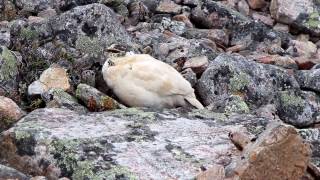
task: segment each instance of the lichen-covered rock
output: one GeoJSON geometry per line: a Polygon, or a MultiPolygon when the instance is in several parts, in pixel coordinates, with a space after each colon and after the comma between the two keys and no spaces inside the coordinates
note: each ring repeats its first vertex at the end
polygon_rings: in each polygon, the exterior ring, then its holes
{"type": "Polygon", "coordinates": [[[117,101],[101,92],[93,87],[90,86],[85,84],[79,84],[77,87],[76,93],[76,97],[82,101],[87,107],[90,111],[99,111],[112,110],[117,109],[124,106],[119,104],[117,101]]]}
{"type": "Polygon", "coordinates": [[[307,70],[297,71],[295,75],[295,76],[301,87],[301,88],[308,89],[314,91],[318,93],[320,93],[320,69],[315,69],[311,70],[307,70]]]}
{"type": "Polygon", "coordinates": [[[206,38],[211,40],[215,42],[220,45],[227,46],[229,42],[229,37],[225,31],[224,30],[216,29],[202,29],[190,28],[192,29],[188,29],[183,35],[185,37],[189,39],[197,39],[206,38]]]}
{"type": "Polygon", "coordinates": [[[298,129],[299,133],[304,140],[312,145],[312,155],[311,162],[316,166],[319,168],[320,168],[320,129],[318,128],[314,128],[310,129],[298,129]]]}
{"type": "Polygon", "coordinates": [[[226,171],[227,176],[233,175],[233,176],[243,180],[256,179],[273,179],[277,180],[288,179],[297,180],[301,178],[305,173],[309,163],[311,152],[310,145],[304,142],[294,127],[285,125],[280,123],[269,124],[266,130],[259,137],[255,142],[246,146],[243,153],[235,163],[234,168],[232,167],[226,171]]]}
{"type": "Polygon", "coordinates": [[[0,96],[0,132],[1,132],[6,129],[7,129],[20,119],[25,114],[19,107],[15,102],[8,98],[3,96],[0,96]]]}
{"type": "Polygon", "coordinates": [[[18,82],[17,78],[18,72],[18,65],[19,63],[17,58],[14,53],[4,46],[0,46],[0,95],[6,96],[11,98],[18,99],[18,82]]]}
{"type": "Polygon", "coordinates": [[[320,122],[320,98],[317,94],[313,92],[297,91],[280,91],[279,93],[278,91],[277,108],[277,113],[281,119],[288,123],[292,124],[298,127],[304,127],[312,125],[320,122]]]}
{"type": "Polygon", "coordinates": [[[33,22],[15,21],[11,27],[12,39],[13,48],[19,50],[22,54],[23,59],[25,63],[21,70],[23,78],[30,84],[39,76],[42,70],[46,69],[53,63],[57,63],[65,67],[69,70],[70,84],[75,86],[81,82],[81,75],[83,71],[92,70],[97,74],[99,66],[101,66],[107,57],[106,49],[112,44],[119,44],[132,49],[131,37],[125,30],[120,23],[112,9],[102,4],[94,4],[76,7],[59,15],[46,19],[45,18],[40,22],[33,22]]]}
{"type": "Polygon", "coordinates": [[[282,120],[297,126],[308,126],[319,122],[319,97],[314,93],[301,91],[300,87],[293,74],[289,74],[286,70],[270,65],[259,64],[239,56],[222,54],[209,64],[209,66],[200,79],[196,88],[200,97],[205,105],[209,105],[215,110],[224,112],[236,108],[243,107],[245,111],[248,111],[247,106],[252,110],[268,104],[277,104],[277,113],[282,120]],[[244,101],[234,107],[234,105],[229,106],[227,105],[230,99],[230,97],[235,95],[239,96],[244,101]]]}
{"type": "Polygon", "coordinates": [[[10,36],[10,26],[8,21],[3,21],[1,22],[0,20],[0,46],[4,46],[9,47],[11,45],[10,36]]]}
{"type": "Polygon", "coordinates": [[[149,32],[151,33],[147,33],[139,34],[137,38],[139,39],[144,46],[149,46],[153,47],[152,56],[167,63],[172,65],[178,61],[194,57],[203,56],[207,56],[209,60],[213,59],[217,56],[217,52],[216,47],[214,43],[208,39],[187,39],[177,36],[173,36],[169,37],[161,33],[149,32]]]}
{"type": "Polygon", "coordinates": [[[319,7],[319,2],[312,0],[272,0],[271,3],[270,8],[271,16],[279,22],[283,23],[288,24],[295,27],[299,30],[302,30],[311,34],[311,35],[320,36],[320,30],[319,11],[320,5],[319,7]]]}
{"type": "Polygon", "coordinates": [[[266,40],[267,39],[272,40],[277,39],[281,39],[281,44],[287,44],[291,38],[287,33],[275,31],[263,23],[252,20],[246,16],[227,6],[220,2],[212,1],[205,1],[202,5],[193,9],[191,13],[191,19],[196,26],[197,27],[205,28],[210,29],[228,29],[230,36],[230,40],[231,40],[229,45],[233,46],[238,45],[244,45],[243,49],[254,50],[257,48],[257,44],[266,40]]]}
{"type": "Polygon", "coordinates": [[[36,14],[42,11],[49,9],[54,9],[59,12],[69,10],[77,6],[79,6],[94,3],[98,2],[98,0],[89,0],[85,1],[79,0],[69,0],[65,1],[57,0],[17,0],[15,3],[16,8],[19,9],[19,14],[26,15],[32,14],[36,14]]]}
{"type": "Polygon", "coordinates": [[[227,165],[240,153],[227,137],[230,131],[238,131],[255,135],[260,134],[271,119],[261,118],[251,115],[231,115],[227,117],[223,114],[215,113],[205,110],[197,110],[190,112],[175,110],[165,110],[160,112],[144,109],[137,109],[131,108],[84,115],[65,109],[45,109],[36,110],[30,113],[13,128],[1,134],[0,149],[0,159],[4,159],[13,167],[27,174],[44,175],[53,179],[63,176],[74,179],[115,179],[119,177],[131,179],[165,179],[172,178],[191,179],[199,173],[201,167],[207,169],[215,164],[227,165]]]}
{"type": "Polygon", "coordinates": [[[64,91],[65,90],[61,89],[53,88],[55,89],[50,89],[50,90],[42,94],[41,95],[42,99],[46,102],[46,107],[51,108],[63,108],[68,109],[81,113],[86,113],[87,111],[87,109],[83,106],[78,103],[77,99],[72,96],[64,91]]]}
{"type": "Polygon", "coordinates": [[[6,180],[12,179],[25,180],[29,180],[30,178],[24,174],[12,168],[5,166],[1,164],[0,165],[0,178],[6,180]]]}
{"type": "Polygon", "coordinates": [[[204,1],[201,6],[192,9],[191,14],[191,19],[194,24],[198,27],[200,27],[210,29],[214,28],[215,29],[220,29],[224,27],[231,27],[232,25],[237,27],[241,24],[247,23],[250,22],[250,19],[244,15],[233,9],[228,7],[222,3],[221,2],[211,1],[204,1]]]}
{"type": "Polygon", "coordinates": [[[282,89],[284,90],[290,88],[298,89],[299,85],[293,76],[291,76],[283,69],[270,65],[259,64],[249,60],[241,56],[222,54],[214,60],[210,62],[209,66],[200,79],[198,83],[197,90],[205,105],[214,104],[218,107],[222,105],[218,103],[223,102],[232,95],[239,95],[243,97],[245,102],[250,106],[258,106],[268,104],[276,98],[276,92],[282,89]]]}

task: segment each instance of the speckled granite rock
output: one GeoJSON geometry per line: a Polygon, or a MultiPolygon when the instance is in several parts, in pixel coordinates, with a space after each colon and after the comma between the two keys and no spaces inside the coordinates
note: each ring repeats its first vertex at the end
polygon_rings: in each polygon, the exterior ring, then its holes
{"type": "Polygon", "coordinates": [[[0,165],[0,179],[6,179],[6,180],[10,179],[27,180],[29,179],[29,177],[22,173],[12,168],[5,166],[1,164],[0,165]]]}
{"type": "Polygon", "coordinates": [[[200,171],[201,167],[208,168],[215,164],[228,165],[239,152],[228,138],[229,132],[238,131],[256,135],[262,132],[267,123],[273,119],[260,118],[252,115],[232,115],[228,117],[222,114],[210,112],[206,110],[200,111],[186,112],[179,110],[165,110],[161,112],[155,112],[147,109],[143,110],[131,108],[100,113],[81,115],[69,110],[61,109],[38,109],[29,114],[11,129],[3,133],[0,138],[0,158],[6,161],[13,167],[27,174],[42,175],[53,178],[63,176],[75,179],[96,178],[117,179],[117,177],[143,179],[165,179],[170,178],[189,179],[195,177],[200,171]]]}
{"type": "Polygon", "coordinates": [[[13,51],[10,51],[7,47],[3,46],[0,46],[0,95],[9,97],[10,98],[17,100],[19,99],[18,92],[18,83],[19,83],[17,79],[18,71],[18,66],[19,62],[16,56],[13,51]]]}
{"type": "Polygon", "coordinates": [[[216,110],[225,112],[229,109],[228,104],[230,97],[236,95],[240,97],[236,104],[231,106],[240,107],[244,107],[248,106],[250,110],[252,110],[268,104],[277,104],[277,113],[281,119],[296,126],[308,126],[319,122],[319,112],[320,104],[319,97],[314,93],[301,91],[299,85],[294,76],[294,73],[288,73],[285,69],[270,65],[260,64],[249,60],[241,56],[222,54],[209,64],[209,66],[200,79],[197,85],[197,91],[205,105],[210,105],[216,110]],[[291,92],[285,92],[289,90],[291,92]]]}
{"type": "Polygon", "coordinates": [[[111,44],[119,44],[129,48],[132,46],[131,36],[127,33],[118,20],[116,15],[112,9],[102,4],[97,4],[93,3],[88,5],[76,7],[61,14],[48,19],[44,19],[35,22],[19,20],[12,22],[11,31],[11,40],[14,48],[20,51],[23,57],[25,64],[20,68],[22,73],[22,78],[28,85],[37,78],[41,74],[42,70],[47,69],[52,63],[56,63],[69,70],[70,84],[75,85],[79,84],[81,80],[81,76],[82,72],[88,70],[91,66],[95,74],[100,74],[97,70],[103,63],[107,57],[105,51],[111,44]]]}
{"type": "Polygon", "coordinates": [[[311,70],[297,71],[295,76],[301,87],[302,88],[309,90],[316,91],[314,92],[320,93],[320,69],[313,69],[311,70]]]}

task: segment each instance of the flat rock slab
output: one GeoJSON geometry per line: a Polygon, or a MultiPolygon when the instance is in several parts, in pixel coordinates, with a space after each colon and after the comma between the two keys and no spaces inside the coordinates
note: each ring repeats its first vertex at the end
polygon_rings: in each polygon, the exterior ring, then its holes
{"type": "Polygon", "coordinates": [[[2,134],[0,138],[0,159],[4,159],[11,166],[24,173],[35,176],[40,175],[54,179],[58,177],[68,177],[74,179],[115,179],[119,178],[140,179],[192,179],[205,168],[209,168],[217,164],[227,166],[240,153],[228,138],[229,133],[235,131],[257,135],[263,131],[266,125],[271,119],[260,118],[252,115],[232,115],[228,117],[223,114],[213,113],[205,110],[201,111],[191,111],[173,110],[160,112],[143,109],[124,109],[100,113],[80,114],[66,109],[49,108],[45,109],[39,109],[29,114],[12,128],[2,134]]]}

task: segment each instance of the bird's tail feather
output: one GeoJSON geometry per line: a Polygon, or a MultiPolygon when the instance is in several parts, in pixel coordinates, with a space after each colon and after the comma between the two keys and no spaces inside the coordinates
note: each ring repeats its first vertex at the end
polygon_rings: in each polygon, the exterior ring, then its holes
{"type": "Polygon", "coordinates": [[[185,97],[185,100],[190,103],[190,104],[198,109],[204,109],[204,106],[194,97],[185,97]]]}

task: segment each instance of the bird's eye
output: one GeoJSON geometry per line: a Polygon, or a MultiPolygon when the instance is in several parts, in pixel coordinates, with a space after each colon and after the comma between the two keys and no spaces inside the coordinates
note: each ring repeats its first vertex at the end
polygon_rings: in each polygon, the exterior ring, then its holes
{"type": "Polygon", "coordinates": [[[114,66],[115,65],[113,61],[109,60],[108,62],[109,66],[114,66]]]}

